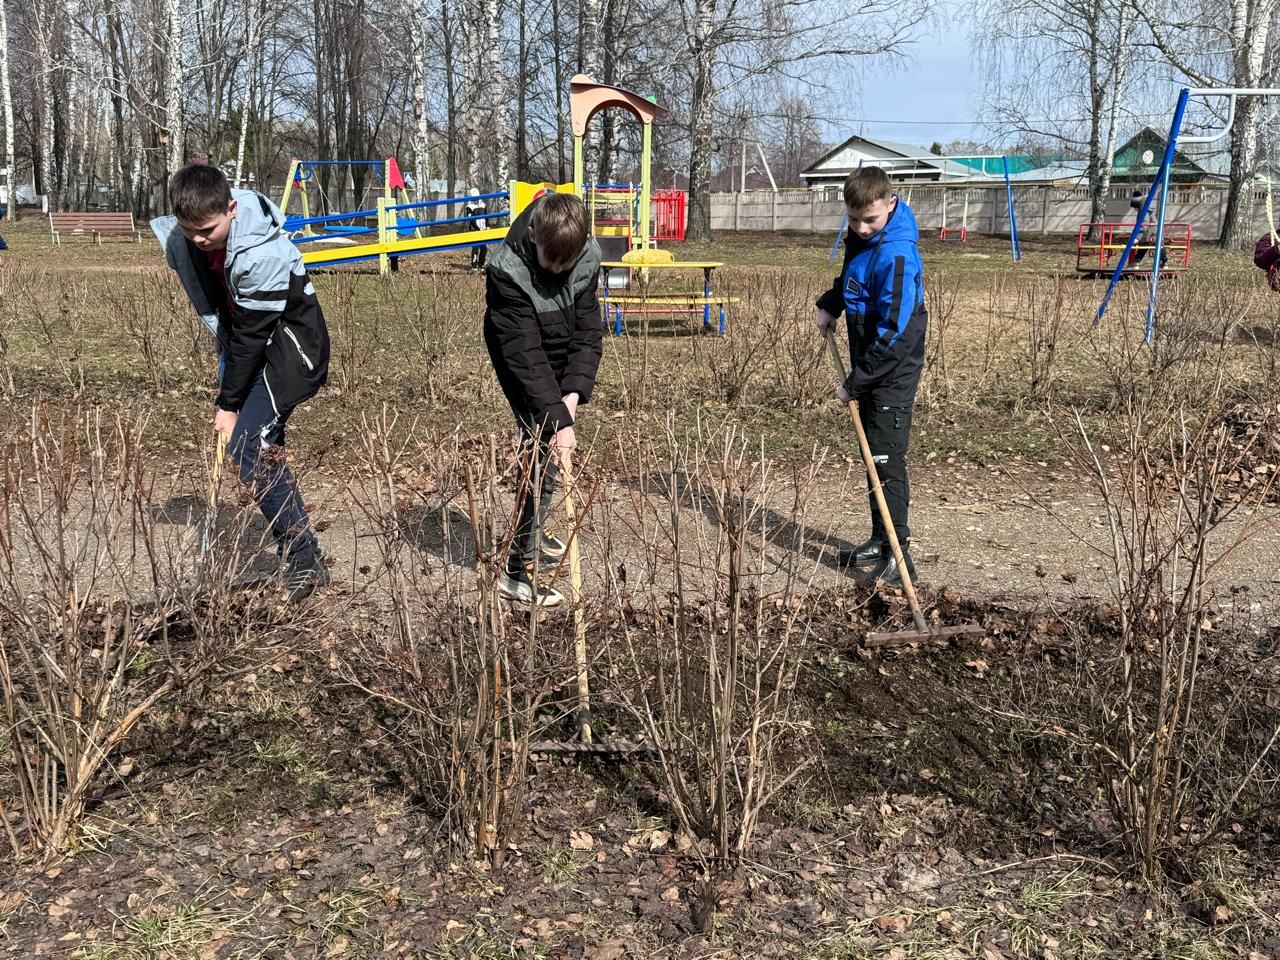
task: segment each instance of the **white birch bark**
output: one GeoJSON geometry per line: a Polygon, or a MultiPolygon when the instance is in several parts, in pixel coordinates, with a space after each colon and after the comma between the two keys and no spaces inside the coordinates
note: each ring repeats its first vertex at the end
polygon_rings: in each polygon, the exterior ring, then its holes
{"type": "Polygon", "coordinates": [[[245,54],[245,75],[235,167],[234,186],[240,189],[242,181],[249,120],[254,101],[255,67],[258,63],[261,28],[261,19],[258,0],[246,0],[245,13],[247,24],[247,42],[245,54]]]}
{"type": "Polygon", "coordinates": [[[8,172],[6,179],[10,195],[6,204],[6,220],[16,220],[16,164],[12,93],[10,80],[7,5],[7,0],[0,0],[0,108],[3,112],[4,124],[4,151],[3,160],[8,172]]]}
{"type": "Polygon", "coordinates": [[[184,20],[181,0],[165,0],[168,34],[168,43],[166,53],[166,72],[165,113],[169,139],[166,161],[167,172],[171,174],[181,167],[184,154],[184,123],[182,97],[184,74],[184,20]]]}
{"type": "Polygon", "coordinates": [[[406,0],[404,13],[409,23],[411,56],[412,61],[414,130],[412,141],[414,182],[418,199],[426,199],[429,195],[431,175],[429,119],[426,106],[427,91],[426,34],[424,21],[427,13],[422,0],[406,0]]]}
{"type": "Polygon", "coordinates": [[[464,36],[465,67],[464,71],[466,95],[464,138],[467,155],[467,186],[480,188],[483,176],[481,136],[482,132],[483,86],[483,55],[481,47],[481,24],[475,14],[475,2],[464,4],[465,16],[460,20],[464,36]]]}
{"type": "Polygon", "coordinates": [[[482,0],[488,51],[488,69],[487,74],[492,114],[494,138],[495,183],[492,189],[502,189],[509,179],[511,141],[512,140],[506,99],[507,95],[504,73],[505,66],[500,31],[500,13],[498,0],[482,0]]]}
{"type": "Polygon", "coordinates": [[[56,183],[54,182],[53,149],[54,104],[52,74],[54,68],[51,50],[51,36],[53,12],[45,2],[37,2],[32,5],[34,20],[37,58],[36,81],[39,115],[38,133],[40,145],[40,188],[46,197],[51,211],[56,209],[59,197],[56,183]]]}

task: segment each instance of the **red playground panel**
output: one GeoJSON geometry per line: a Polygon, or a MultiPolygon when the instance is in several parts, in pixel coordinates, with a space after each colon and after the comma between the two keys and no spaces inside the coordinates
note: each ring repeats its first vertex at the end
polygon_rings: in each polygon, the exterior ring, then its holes
{"type": "Polygon", "coordinates": [[[652,238],[655,242],[672,241],[683,241],[685,237],[687,210],[687,193],[681,190],[667,189],[657,191],[653,198],[655,215],[652,238]]]}
{"type": "MultiPolygon", "coordinates": [[[[1134,227],[1133,223],[1092,223],[1079,226],[1077,245],[1077,271],[1082,273],[1109,275],[1114,272],[1118,259],[1123,253],[1134,227]],[[1096,228],[1098,239],[1090,240],[1085,238],[1096,228]]],[[[1190,223],[1165,223],[1163,238],[1161,276],[1184,272],[1189,268],[1192,236],[1192,228],[1190,223]]],[[[1122,275],[1151,275],[1151,259],[1155,250],[1156,224],[1148,222],[1144,226],[1133,247],[1122,271],[1122,275]]]]}

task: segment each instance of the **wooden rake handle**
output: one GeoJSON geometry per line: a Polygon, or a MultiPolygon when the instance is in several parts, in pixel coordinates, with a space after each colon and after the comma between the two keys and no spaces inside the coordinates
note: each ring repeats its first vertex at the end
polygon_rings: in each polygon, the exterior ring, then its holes
{"type": "MultiPolygon", "coordinates": [[[[859,412],[856,399],[851,399],[848,405],[855,428],[863,461],[871,481],[872,490],[901,579],[904,592],[909,602],[914,622],[918,630],[926,631],[928,627],[907,568],[890,511],[884,496],[883,490],[874,459],[859,412]]],[[[828,351],[840,383],[847,381],[846,370],[832,331],[828,329],[825,335],[828,351]]]]}
{"type": "Polygon", "coordinates": [[[589,744],[593,742],[591,723],[588,665],[581,583],[580,551],[574,499],[575,487],[571,451],[563,451],[560,455],[561,478],[564,486],[564,506],[569,534],[567,547],[570,579],[570,602],[573,610],[578,694],[578,716],[579,734],[583,743],[589,744]]]}

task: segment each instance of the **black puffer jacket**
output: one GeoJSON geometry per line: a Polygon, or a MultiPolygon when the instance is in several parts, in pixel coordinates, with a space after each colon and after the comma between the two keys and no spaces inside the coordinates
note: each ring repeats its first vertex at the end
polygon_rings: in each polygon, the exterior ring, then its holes
{"type": "Polygon", "coordinates": [[[574,423],[561,397],[576,391],[581,405],[590,401],[601,356],[602,323],[597,296],[597,278],[601,258],[597,242],[590,238],[572,269],[560,275],[551,274],[541,268],[527,227],[537,200],[519,215],[487,266],[484,338],[502,389],[517,415],[554,432],[574,423]]]}

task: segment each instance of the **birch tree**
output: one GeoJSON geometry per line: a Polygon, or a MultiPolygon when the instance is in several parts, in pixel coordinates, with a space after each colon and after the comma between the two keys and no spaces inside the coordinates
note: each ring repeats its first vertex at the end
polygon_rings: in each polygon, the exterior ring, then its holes
{"type": "Polygon", "coordinates": [[[729,94],[741,100],[749,89],[758,100],[782,78],[806,82],[815,96],[821,96],[823,85],[859,59],[899,56],[930,12],[932,0],[868,0],[858,5],[816,4],[808,0],[680,0],[691,74],[689,105],[689,200],[687,237],[697,240],[709,240],[711,220],[710,197],[711,165],[719,139],[720,103],[729,94]]]}
{"type": "Polygon", "coordinates": [[[165,63],[165,115],[168,138],[163,195],[167,200],[167,178],[182,166],[184,155],[184,121],[182,95],[185,65],[184,60],[184,20],[181,0],[165,0],[165,7],[168,35],[165,63]]]}
{"type": "Polygon", "coordinates": [[[254,106],[255,68],[261,58],[261,42],[262,22],[265,11],[261,9],[259,0],[246,0],[244,7],[246,22],[246,45],[244,61],[245,76],[236,155],[234,182],[236,189],[241,186],[244,168],[244,160],[248,136],[249,118],[254,106]]]}
{"type": "Polygon", "coordinates": [[[988,0],[978,9],[982,73],[988,78],[987,107],[994,127],[1002,133],[1056,142],[1064,152],[1086,156],[1092,223],[1104,219],[1121,113],[1128,85],[1144,67],[1140,52],[1132,46],[1135,14],[1129,0],[988,0]]]}
{"type": "Polygon", "coordinates": [[[16,160],[12,90],[10,80],[10,52],[7,7],[7,0],[0,0],[0,108],[3,112],[4,122],[4,161],[7,171],[6,182],[9,188],[5,216],[10,221],[16,220],[17,197],[16,192],[16,160]]]}
{"type": "Polygon", "coordinates": [[[414,184],[419,193],[419,199],[425,199],[428,193],[431,175],[430,152],[430,122],[427,110],[427,53],[425,29],[426,8],[422,0],[406,0],[404,14],[410,31],[411,65],[413,92],[413,117],[414,123],[412,143],[414,184]]]}
{"type": "MultiPolygon", "coordinates": [[[[1196,87],[1273,87],[1280,72],[1278,58],[1267,56],[1275,31],[1280,0],[1203,0],[1191,9],[1173,5],[1173,0],[1155,0],[1153,5],[1140,4],[1137,9],[1149,33],[1149,42],[1196,87]]],[[[1244,249],[1253,243],[1250,193],[1258,162],[1258,125],[1263,105],[1258,97],[1239,97],[1230,130],[1230,158],[1229,185],[1219,246],[1225,249],[1244,249]]]]}
{"type": "Polygon", "coordinates": [[[482,0],[488,56],[488,67],[487,76],[492,114],[494,139],[494,170],[495,188],[501,189],[509,180],[511,139],[507,105],[507,92],[504,77],[505,62],[500,30],[500,13],[498,0],[482,0]]]}

